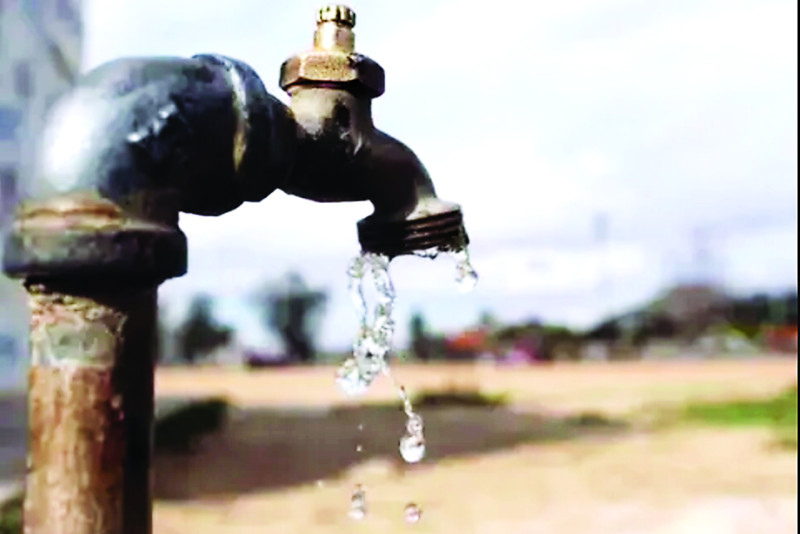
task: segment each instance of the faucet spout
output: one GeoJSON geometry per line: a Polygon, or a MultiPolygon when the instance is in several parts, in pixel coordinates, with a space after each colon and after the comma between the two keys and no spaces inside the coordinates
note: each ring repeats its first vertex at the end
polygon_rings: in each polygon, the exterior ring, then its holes
{"type": "Polygon", "coordinates": [[[359,240],[363,250],[395,256],[433,249],[445,251],[457,251],[469,244],[460,207],[456,204],[444,201],[437,197],[434,186],[426,169],[414,152],[401,142],[380,131],[375,131],[370,153],[363,162],[363,170],[370,187],[369,199],[374,207],[374,213],[358,223],[359,240]]]}

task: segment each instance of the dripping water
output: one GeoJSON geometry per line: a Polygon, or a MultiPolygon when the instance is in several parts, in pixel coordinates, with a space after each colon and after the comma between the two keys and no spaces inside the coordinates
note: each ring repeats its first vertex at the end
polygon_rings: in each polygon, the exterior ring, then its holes
{"type": "Polygon", "coordinates": [[[452,254],[456,262],[456,281],[461,292],[466,293],[472,291],[478,283],[478,274],[471,264],[468,249],[465,248],[452,254]]]}
{"type": "MultiPolygon", "coordinates": [[[[336,381],[342,391],[349,396],[356,396],[364,393],[380,373],[389,378],[400,396],[407,419],[404,432],[399,443],[399,453],[407,463],[416,463],[423,459],[426,451],[423,418],[414,411],[412,403],[404,387],[396,382],[389,368],[387,357],[391,350],[395,326],[393,312],[396,295],[389,272],[390,257],[383,255],[363,252],[351,260],[348,269],[348,290],[359,319],[358,333],[354,342],[352,355],[343,362],[336,375],[336,381]],[[369,321],[369,312],[364,292],[366,280],[370,274],[377,294],[377,298],[371,325],[369,321]]],[[[467,249],[451,253],[456,263],[456,280],[462,292],[473,290],[478,280],[477,273],[471,264],[467,249]]],[[[366,514],[366,493],[359,483],[351,496],[350,517],[361,520],[366,514]]],[[[421,508],[412,503],[405,507],[406,522],[417,523],[421,516],[421,508]]],[[[435,260],[440,254],[439,249],[429,249],[416,252],[417,256],[435,260]]],[[[361,452],[363,446],[359,443],[356,448],[356,452],[361,452]]],[[[361,423],[359,431],[364,429],[361,423]]]]}
{"type": "Polygon", "coordinates": [[[348,270],[348,286],[350,295],[359,317],[359,330],[353,346],[353,353],[342,365],[338,371],[336,381],[344,393],[350,396],[363,394],[386,365],[385,358],[390,349],[394,330],[392,312],[395,296],[394,289],[388,271],[389,260],[387,256],[368,253],[362,253],[351,261],[348,270]],[[375,287],[378,293],[378,300],[375,310],[373,324],[369,324],[367,306],[364,291],[365,278],[368,273],[372,273],[375,287]]]}
{"type": "Polygon", "coordinates": [[[418,505],[414,503],[410,503],[405,506],[404,512],[404,517],[407,523],[413,524],[419,522],[421,518],[422,513],[422,509],[418,505]]]}
{"type": "Polygon", "coordinates": [[[355,520],[360,520],[364,519],[367,513],[366,500],[366,494],[363,487],[359,483],[355,488],[351,496],[350,509],[348,515],[355,520]]]}
{"type": "MultiPolygon", "coordinates": [[[[363,252],[351,260],[348,269],[348,290],[359,319],[358,333],[353,346],[353,353],[341,366],[337,373],[336,381],[342,391],[349,396],[357,396],[364,393],[379,374],[388,370],[387,356],[391,348],[395,325],[392,315],[396,295],[389,273],[389,256],[363,252]],[[364,287],[368,273],[371,273],[377,294],[377,301],[372,324],[369,323],[369,313],[365,296],[364,287]]],[[[451,254],[456,263],[456,280],[462,293],[474,289],[479,277],[471,264],[467,248],[451,254]]],[[[441,254],[437,249],[428,249],[414,253],[420,257],[435,259],[441,254]]]]}

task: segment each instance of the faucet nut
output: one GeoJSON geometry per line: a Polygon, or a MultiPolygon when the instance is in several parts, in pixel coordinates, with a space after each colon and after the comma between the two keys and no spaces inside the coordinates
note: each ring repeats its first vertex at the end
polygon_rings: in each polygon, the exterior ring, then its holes
{"type": "Polygon", "coordinates": [[[317,23],[321,24],[325,22],[332,22],[352,28],[355,26],[356,20],[355,12],[347,6],[334,4],[321,7],[318,12],[317,23]]]}
{"type": "Polygon", "coordinates": [[[363,251],[378,253],[394,257],[431,249],[448,252],[456,252],[465,248],[470,243],[464,225],[460,206],[431,197],[421,201],[414,211],[404,219],[396,220],[378,217],[374,214],[358,222],[358,238],[363,251]]]}
{"type": "Polygon", "coordinates": [[[351,86],[353,90],[364,93],[371,98],[375,98],[383,94],[385,87],[385,73],[383,69],[378,63],[366,56],[355,53],[350,54],[314,50],[291,57],[282,64],[280,72],[280,86],[285,92],[293,85],[339,84],[351,86]]]}
{"type": "Polygon", "coordinates": [[[385,74],[383,69],[376,61],[355,52],[355,36],[352,30],[356,22],[355,13],[349,7],[341,5],[327,5],[319,10],[317,18],[317,28],[314,35],[314,46],[312,50],[300,53],[286,60],[281,67],[280,76],[280,87],[286,91],[293,85],[341,85],[355,93],[375,98],[383,94],[385,87],[385,74]]]}

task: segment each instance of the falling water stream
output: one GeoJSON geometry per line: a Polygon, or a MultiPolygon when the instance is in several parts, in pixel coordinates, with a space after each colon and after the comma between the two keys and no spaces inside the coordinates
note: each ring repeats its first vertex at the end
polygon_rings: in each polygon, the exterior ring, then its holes
{"type": "MultiPolygon", "coordinates": [[[[351,356],[345,360],[337,372],[336,381],[342,391],[349,396],[356,396],[364,393],[380,373],[390,380],[400,396],[407,419],[404,432],[399,442],[399,453],[407,463],[417,463],[424,458],[426,448],[422,416],[414,411],[412,403],[404,387],[397,383],[390,370],[387,357],[392,347],[395,324],[392,316],[395,299],[395,292],[389,273],[390,257],[383,255],[363,252],[351,260],[347,270],[349,292],[359,318],[359,327],[351,356]],[[371,274],[377,294],[377,299],[371,324],[364,289],[366,278],[371,274]]],[[[468,251],[464,249],[451,254],[456,263],[456,280],[462,292],[470,291],[475,287],[478,277],[470,262],[468,251]]],[[[366,515],[366,492],[359,483],[353,491],[349,516],[355,519],[363,519],[366,515]]],[[[405,508],[405,520],[411,524],[420,521],[422,510],[417,504],[409,503],[405,508]]],[[[437,249],[417,251],[416,256],[434,259],[441,254],[437,249]]],[[[363,446],[359,443],[356,449],[360,453],[363,446]]],[[[363,425],[359,425],[359,430],[363,429],[363,425]]]]}

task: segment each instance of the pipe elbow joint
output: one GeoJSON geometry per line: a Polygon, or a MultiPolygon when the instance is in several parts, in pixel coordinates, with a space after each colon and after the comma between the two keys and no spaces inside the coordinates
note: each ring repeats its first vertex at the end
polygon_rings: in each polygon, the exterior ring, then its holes
{"type": "Polygon", "coordinates": [[[3,267],[8,275],[27,278],[120,276],[161,280],[186,273],[186,241],[177,224],[179,211],[213,216],[232,210],[244,202],[261,200],[271,193],[292,168],[296,129],[286,107],[267,92],[255,72],[243,63],[220,56],[202,55],[191,58],[120,59],[106,64],[89,73],[49,111],[25,195],[4,247],[3,267]]]}

